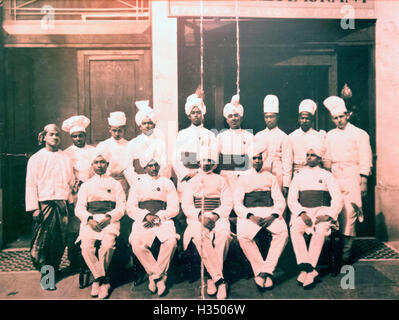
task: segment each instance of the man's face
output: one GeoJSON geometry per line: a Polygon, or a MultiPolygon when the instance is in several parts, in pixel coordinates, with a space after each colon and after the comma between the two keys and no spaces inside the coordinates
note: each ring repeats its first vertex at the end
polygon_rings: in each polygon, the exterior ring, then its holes
{"type": "Polygon", "coordinates": [[[201,110],[197,107],[194,107],[191,111],[188,117],[193,125],[198,126],[202,123],[203,117],[201,110]]]}
{"type": "Polygon", "coordinates": [[[311,113],[307,112],[301,112],[299,115],[298,119],[299,125],[304,132],[307,132],[312,126],[313,120],[313,116],[311,113]]]}
{"type": "Polygon", "coordinates": [[[242,117],[237,113],[232,113],[234,114],[229,114],[226,119],[226,121],[231,129],[237,129],[241,128],[242,117]]]}
{"type": "Polygon", "coordinates": [[[338,129],[343,129],[345,128],[347,124],[349,119],[349,115],[346,113],[342,113],[342,114],[335,116],[332,117],[332,120],[338,129]]]}
{"type": "Polygon", "coordinates": [[[150,136],[153,132],[154,127],[155,129],[155,124],[152,120],[147,117],[141,122],[141,124],[139,127],[139,128],[143,134],[150,136]]]}
{"type": "Polygon", "coordinates": [[[84,132],[75,132],[71,134],[71,138],[74,145],[77,147],[81,148],[85,146],[86,140],[86,133],[84,132]]]}
{"type": "Polygon", "coordinates": [[[253,168],[257,171],[259,172],[262,168],[263,166],[263,161],[262,154],[259,154],[257,155],[252,158],[253,162],[253,168]]]}
{"type": "Polygon", "coordinates": [[[109,131],[111,135],[111,137],[115,139],[115,140],[119,140],[123,138],[124,138],[125,130],[126,130],[126,126],[109,126],[109,131]]]}
{"type": "Polygon", "coordinates": [[[203,171],[206,172],[212,171],[215,167],[215,162],[210,159],[204,159],[201,164],[202,168],[203,171]]]}
{"type": "Polygon", "coordinates": [[[264,112],[264,117],[266,125],[267,128],[271,130],[272,129],[276,127],[278,122],[278,114],[276,113],[270,112],[266,112],[265,114],[264,112]]]}
{"type": "Polygon", "coordinates": [[[308,165],[310,167],[314,167],[320,164],[321,158],[315,154],[314,150],[313,149],[309,149],[306,155],[307,166],[308,165]]]}
{"type": "Polygon", "coordinates": [[[97,156],[92,163],[92,166],[95,173],[99,175],[102,175],[106,173],[108,166],[108,162],[105,160],[103,156],[97,156]]]}
{"type": "Polygon", "coordinates": [[[157,162],[153,161],[151,161],[144,169],[147,174],[153,177],[159,176],[158,175],[160,169],[160,165],[157,162]]]}
{"type": "Polygon", "coordinates": [[[57,147],[59,146],[61,141],[59,133],[57,130],[48,130],[44,138],[45,143],[49,146],[52,147],[57,147]]]}

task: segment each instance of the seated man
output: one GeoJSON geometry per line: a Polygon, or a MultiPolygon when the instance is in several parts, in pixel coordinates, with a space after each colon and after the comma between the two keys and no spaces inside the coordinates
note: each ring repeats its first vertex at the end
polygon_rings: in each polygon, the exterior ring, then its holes
{"type": "Polygon", "coordinates": [[[254,280],[259,290],[271,289],[273,285],[272,275],[288,239],[288,230],[284,219],[282,215],[286,206],[285,200],[276,177],[266,170],[262,170],[263,164],[262,154],[265,148],[259,144],[255,144],[253,150],[252,156],[253,166],[250,173],[244,176],[240,176],[238,180],[234,197],[234,209],[238,216],[237,225],[237,235],[241,248],[248,259],[254,272],[254,280]],[[264,260],[256,243],[255,238],[262,229],[266,229],[272,233],[272,239],[266,260],[264,260]]]}
{"type": "Polygon", "coordinates": [[[307,161],[306,165],[299,173],[295,175],[290,185],[288,197],[288,206],[292,214],[290,230],[293,247],[300,270],[297,280],[305,288],[309,288],[313,285],[318,273],[315,269],[321,253],[325,239],[331,233],[331,227],[337,219],[343,205],[343,201],[339,187],[333,175],[328,171],[320,167],[321,160],[323,155],[323,147],[321,143],[315,141],[308,146],[306,156],[307,161]],[[311,234],[311,240],[308,249],[304,237],[304,233],[311,234]]]}
{"type": "Polygon", "coordinates": [[[187,226],[184,236],[184,249],[186,250],[192,239],[211,278],[207,282],[207,291],[208,295],[212,295],[217,294],[217,299],[225,299],[227,296],[227,285],[224,279],[223,272],[223,266],[231,240],[229,217],[233,204],[232,195],[226,180],[222,176],[212,173],[216,166],[218,157],[217,148],[213,148],[209,152],[204,149],[201,153],[200,159],[201,167],[198,174],[193,177],[188,183],[183,194],[182,207],[183,211],[187,218],[187,226]]]}
{"type": "Polygon", "coordinates": [[[154,144],[153,147],[149,147],[140,158],[140,164],[144,169],[146,174],[139,176],[131,189],[128,199],[127,206],[127,213],[134,221],[129,241],[131,243],[133,252],[137,257],[149,276],[149,282],[148,289],[153,293],[157,292],[159,296],[165,294],[167,275],[171,260],[176,249],[178,236],[176,232],[174,223],[172,219],[178,214],[179,210],[178,198],[176,188],[171,180],[159,175],[160,170],[162,165],[165,165],[164,154],[158,154],[154,144]],[[162,243],[156,260],[150,250],[150,249],[156,237],[162,243]]]}
{"type": "Polygon", "coordinates": [[[126,205],[126,196],[120,183],[116,180],[106,174],[108,163],[106,156],[95,150],[92,163],[91,162],[95,175],[86,182],[82,184],[79,190],[75,213],[77,217],[81,220],[80,231],[78,241],[81,240],[81,245],[82,255],[94,278],[91,293],[93,297],[97,296],[103,299],[109,295],[110,284],[108,274],[109,267],[115,247],[115,239],[119,235],[120,227],[119,220],[123,217],[126,205]],[[96,250],[95,243],[98,239],[102,242],[98,252],[98,258],[95,254],[96,250]]]}

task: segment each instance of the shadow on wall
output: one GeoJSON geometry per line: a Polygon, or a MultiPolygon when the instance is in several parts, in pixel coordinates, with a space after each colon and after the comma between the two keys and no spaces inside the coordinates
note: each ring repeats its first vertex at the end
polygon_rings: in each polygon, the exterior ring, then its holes
{"type": "Polygon", "coordinates": [[[388,241],[388,232],[386,224],[385,216],[384,216],[383,212],[378,212],[380,213],[377,213],[375,218],[376,224],[376,238],[384,242],[388,241]]]}

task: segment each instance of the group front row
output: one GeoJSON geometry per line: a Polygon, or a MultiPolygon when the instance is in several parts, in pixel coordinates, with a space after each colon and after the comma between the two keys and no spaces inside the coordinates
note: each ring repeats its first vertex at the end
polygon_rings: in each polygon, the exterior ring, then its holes
{"type": "MultiPolygon", "coordinates": [[[[187,182],[182,196],[181,207],[187,222],[182,241],[185,250],[192,241],[196,247],[209,276],[207,280],[207,293],[224,300],[229,294],[222,267],[232,239],[229,217],[233,209],[237,217],[237,239],[252,268],[257,288],[262,291],[273,287],[273,274],[280,257],[287,243],[289,235],[287,225],[283,216],[286,206],[286,201],[275,176],[263,169],[263,146],[255,145],[249,157],[252,161],[250,172],[239,177],[233,192],[224,177],[213,172],[219,162],[217,149],[201,150],[199,171],[187,182]],[[264,260],[254,239],[258,233],[266,230],[271,233],[272,239],[267,256],[264,260]]],[[[94,175],[79,187],[74,214],[81,220],[79,238],[82,255],[94,278],[91,290],[92,297],[107,298],[110,293],[110,287],[108,270],[120,231],[120,220],[126,213],[134,221],[129,239],[133,252],[143,266],[149,277],[148,290],[161,296],[165,294],[168,270],[180,237],[176,230],[173,218],[179,214],[179,201],[176,189],[171,180],[159,174],[164,161],[153,147],[142,152],[139,162],[145,173],[136,176],[127,198],[121,184],[107,173],[109,163],[108,154],[93,148],[91,163],[94,175]],[[156,260],[150,249],[156,237],[162,243],[156,260]],[[102,241],[96,256],[96,240],[102,241]]],[[[331,173],[320,166],[323,153],[323,146],[315,144],[308,147],[306,155],[306,165],[293,179],[289,187],[287,202],[291,214],[290,227],[291,240],[298,264],[298,282],[305,288],[312,287],[318,274],[316,268],[324,242],[337,222],[337,218],[343,207],[343,199],[337,182],[331,173]],[[304,233],[313,234],[308,247],[305,242],[304,233]]],[[[35,223],[35,232],[32,243],[31,254],[36,268],[49,263],[57,269],[63,252],[60,245],[71,213],[66,200],[43,201],[31,199],[39,207],[31,207],[35,223]],[[49,225],[55,226],[58,220],[59,230],[52,229],[48,233],[49,225]]],[[[61,185],[68,174],[61,151],[52,152],[52,146],[57,144],[59,129],[54,125],[47,128],[43,136],[47,146],[34,155],[30,161],[36,175],[42,181],[33,181],[44,193],[57,193],[52,199],[67,199],[68,186],[61,185]],[[46,167],[46,175],[40,169],[46,167]]]]}

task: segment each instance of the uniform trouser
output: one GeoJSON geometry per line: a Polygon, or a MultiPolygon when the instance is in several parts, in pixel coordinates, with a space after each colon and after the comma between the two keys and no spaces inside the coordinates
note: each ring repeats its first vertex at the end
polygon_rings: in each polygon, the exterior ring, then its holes
{"type": "Polygon", "coordinates": [[[228,249],[232,239],[230,235],[230,229],[228,233],[213,233],[207,231],[203,232],[203,238],[196,236],[193,237],[192,240],[198,251],[204,264],[204,265],[212,279],[215,282],[223,278],[223,264],[228,252],[228,249]]]}
{"type": "Polygon", "coordinates": [[[158,279],[162,277],[167,275],[171,260],[176,249],[177,243],[175,237],[168,239],[161,243],[157,259],[156,261],[151,251],[149,246],[142,241],[138,240],[133,240],[131,243],[133,252],[142,264],[148,275],[154,279],[158,279]]]}
{"type": "Polygon", "coordinates": [[[98,251],[98,258],[95,254],[96,250],[95,245],[96,239],[82,239],[81,248],[83,257],[88,267],[92,273],[95,280],[96,279],[106,276],[115,248],[115,235],[111,234],[105,234],[101,241],[101,245],[98,251]]]}
{"type": "Polygon", "coordinates": [[[296,217],[292,224],[290,231],[291,231],[291,239],[296,258],[298,264],[306,263],[311,264],[314,269],[318,262],[326,237],[329,235],[331,226],[330,222],[322,222],[317,224],[312,234],[311,240],[308,249],[307,247],[304,235],[305,232],[308,228],[300,217],[296,217]]]}
{"type": "Polygon", "coordinates": [[[288,232],[284,220],[280,219],[274,221],[267,229],[272,233],[272,239],[268,253],[266,259],[264,260],[260,251],[254,239],[249,239],[249,238],[240,236],[238,237],[239,243],[245,255],[250,263],[255,276],[257,276],[263,272],[268,274],[273,275],[275,269],[277,265],[279,259],[284,249],[288,239],[288,232]]]}

